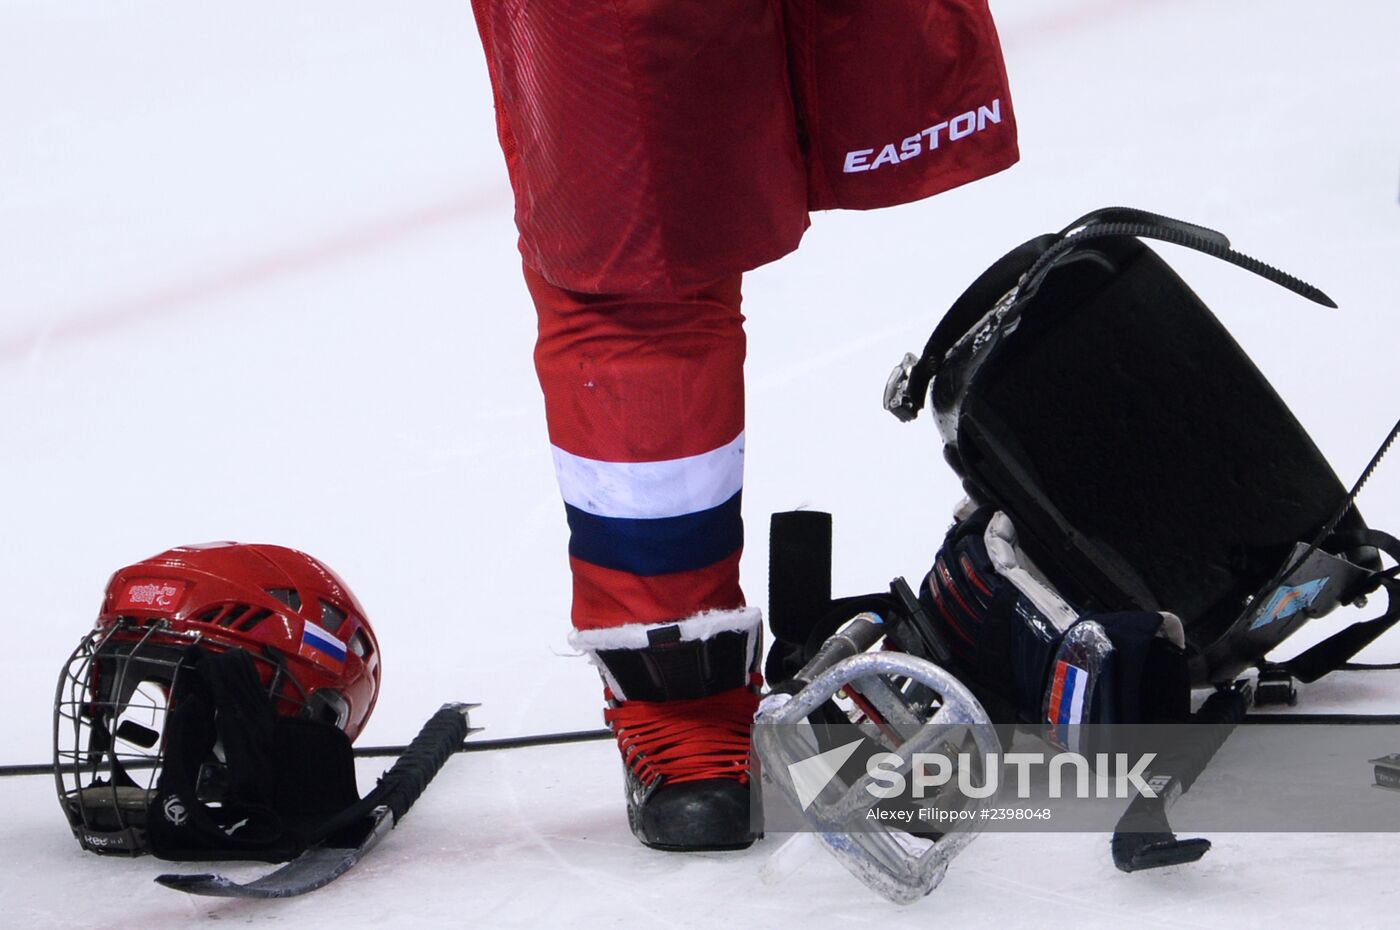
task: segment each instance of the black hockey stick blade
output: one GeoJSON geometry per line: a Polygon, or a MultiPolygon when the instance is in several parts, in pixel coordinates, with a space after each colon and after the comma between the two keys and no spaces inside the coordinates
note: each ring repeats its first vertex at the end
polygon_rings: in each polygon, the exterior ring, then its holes
{"type": "Polygon", "coordinates": [[[1180,781],[1173,777],[1161,787],[1162,794],[1155,798],[1137,797],[1129,806],[1112,836],[1111,851],[1115,867],[1124,872],[1131,872],[1199,861],[1211,847],[1210,840],[1202,838],[1178,839],[1168,822],[1167,807],[1184,792],[1180,781]]]}
{"type": "Polygon", "coordinates": [[[1174,833],[1168,832],[1164,834],[1116,833],[1112,840],[1112,853],[1115,866],[1121,871],[1128,872],[1196,862],[1211,848],[1211,840],[1203,838],[1178,839],[1174,833]]]}
{"type": "Polygon", "coordinates": [[[394,828],[394,818],[388,807],[382,805],[374,809],[370,829],[364,840],[354,847],[316,846],[277,869],[250,882],[241,884],[217,873],[187,874],[165,874],[155,877],[158,883],[173,889],[203,896],[262,899],[295,897],[325,886],[346,872],[394,828]]]}
{"type": "Polygon", "coordinates": [[[1213,693],[1192,718],[1195,723],[1213,725],[1203,740],[1188,751],[1172,753],[1163,760],[1160,770],[1149,770],[1149,777],[1157,791],[1157,797],[1136,796],[1118,823],[1111,840],[1111,851],[1115,866],[1121,871],[1130,872],[1196,862],[1211,848],[1210,840],[1203,838],[1178,839],[1170,827],[1168,808],[1190,789],[1236,726],[1244,720],[1252,698],[1252,690],[1247,686],[1236,685],[1213,693]]]}
{"type": "Polygon", "coordinates": [[[346,812],[345,823],[335,823],[328,840],[311,847],[291,861],[251,882],[238,883],[216,873],[162,874],[154,879],[164,886],[195,895],[240,898],[291,898],[325,886],[349,870],[399,822],[448,759],[457,751],[470,731],[469,712],[476,704],[449,703],[442,706],[425,725],[388,772],[383,775],[374,790],[346,812]]]}

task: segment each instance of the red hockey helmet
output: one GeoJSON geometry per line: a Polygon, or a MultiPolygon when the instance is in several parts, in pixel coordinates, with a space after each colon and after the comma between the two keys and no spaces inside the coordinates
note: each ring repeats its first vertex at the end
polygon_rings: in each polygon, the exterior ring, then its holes
{"type": "MultiPolygon", "coordinates": [[[[204,648],[216,650],[237,647],[274,660],[265,670],[280,669],[283,673],[274,694],[280,712],[306,714],[339,726],[353,741],[365,725],[376,701],[380,676],[377,642],[360,604],[341,579],[322,562],[302,552],[274,545],[249,545],[225,542],[175,548],[117,571],[109,582],[95,629],[103,632],[125,617],[138,626],[163,619],[178,641],[195,635],[204,648]]],[[[264,684],[271,685],[271,674],[264,674],[264,684]]]]}
{"type": "Polygon", "coordinates": [[[65,811],[83,846],[98,851],[139,852],[143,846],[142,822],[164,757],[163,725],[192,648],[217,653],[240,649],[249,654],[277,713],[310,718],[339,727],[352,740],[362,731],[375,705],[381,678],[377,640],[360,604],[341,579],[322,562],[301,552],[278,546],[223,542],[175,548],[116,571],[108,584],[96,624],[64,666],[55,705],[55,770],[65,811]]]}

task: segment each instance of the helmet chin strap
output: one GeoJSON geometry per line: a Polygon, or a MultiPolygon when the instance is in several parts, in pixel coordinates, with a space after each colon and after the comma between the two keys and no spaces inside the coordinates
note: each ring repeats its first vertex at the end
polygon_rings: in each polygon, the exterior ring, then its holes
{"type": "Polygon", "coordinates": [[[359,800],[349,740],[335,725],[276,713],[250,654],[240,649],[212,652],[195,647],[188,651],[166,726],[166,755],[147,816],[147,837],[152,853],[161,858],[179,860],[240,859],[279,861],[298,855],[309,844],[318,824],[359,800]],[[223,764],[214,757],[215,745],[222,749],[223,764]]]}

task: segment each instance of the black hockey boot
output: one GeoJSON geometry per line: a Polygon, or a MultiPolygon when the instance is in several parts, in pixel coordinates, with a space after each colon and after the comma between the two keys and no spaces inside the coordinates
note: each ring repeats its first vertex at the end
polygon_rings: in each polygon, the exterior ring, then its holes
{"type": "Polygon", "coordinates": [[[651,848],[676,851],[746,849],[760,834],[756,813],[757,793],[750,779],[751,732],[760,681],[757,671],[761,622],[757,609],[709,612],[683,621],[577,632],[571,641],[589,654],[604,679],[607,705],[603,716],[616,736],[624,764],[629,823],[638,840],[651,848]]]}

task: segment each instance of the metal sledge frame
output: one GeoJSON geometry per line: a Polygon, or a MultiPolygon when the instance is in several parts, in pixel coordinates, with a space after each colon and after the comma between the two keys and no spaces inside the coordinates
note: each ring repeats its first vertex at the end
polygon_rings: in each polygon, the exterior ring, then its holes
{"type": "MultiPolygon", "coordinates": [[[[804,807],[789,766],[812,758],[820,749],[818,738],[801,725],[842,692],[856,691],[865,710],[869,735],[899,757],[898,771],[909,771],[915,755],[955,741],[965,746],[969,738],[980,760],[1000,748],[990,720],[970,692],[948,672],[924,659],[896,651],[864,651],[884,637],[881,619],[865,613],[854,618],[855,636],[842,632],[792,680],[801,686],[771,693],[760,706],[754,729],[754,747],[767,778],[798,808],[804,807]],[[906,696],[925,688],[938,696],[937,708],[926,717],[906,696]]],[[[988,800],[974,801],[966,824],[930,839],[896,828],[853,831],[848,825],[875,805],[866,789],[874,780],[870,772],[846,784],[832,773],[825,789],[808,801],[803,812],[823,845],[857,878],[890,901],[906,905],[925,896],[941,882],[950,861],[975,837],[980,819],[975,814],[988,800]]]]}

